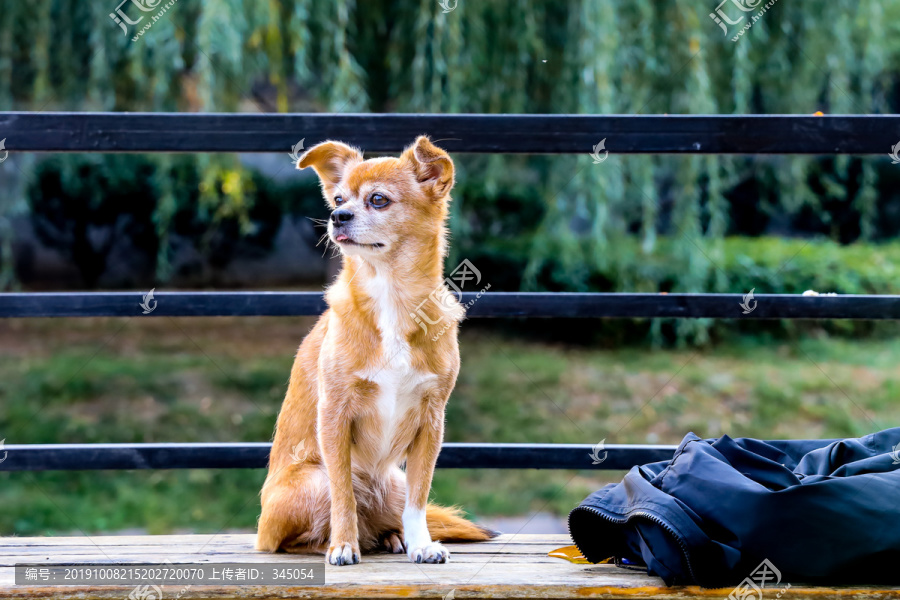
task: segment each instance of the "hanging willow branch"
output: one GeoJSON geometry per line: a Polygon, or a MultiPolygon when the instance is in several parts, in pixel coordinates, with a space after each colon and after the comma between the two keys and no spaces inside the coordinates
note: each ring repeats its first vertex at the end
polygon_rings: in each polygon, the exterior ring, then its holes
{"type": "MultiPolygon", "coordinates": [[[[0,13],[0,104],[4,109],[271,111],[291,110],[606,113],[738,113],[889,112],[891,86],[900,62],[900,6],[875,0],[833,0],[812,10],[797,3],[779,2],[736,43],[709,18],[709,6],[691,0],[608,2],[577,0],[563,4],[551,0],[463,1],[446,14],[435,0],[344,0],[336,3],[307,0],[181,0],[135,43],[109,17],[115,3],[66,0],[10,2],[0,13]]],[[[859,212],[862,236],[871,237],[875,231],[878,175],[873,159],[784,159],[612,157],[603,165],[593,165],[587,147],[580,157],[466,157],[459,161],[468,191],[480,193],[487,204],[528,182],[526,193],[538,195],[542,208],[528,241],[523,286],[571,289],[667,289],[672,275],[634,268],[640,261],[626,258],[625,244],[648,261],[666,252],[680,261],[676,286],[679,291],[726,290],[730,284],[714,263],[722,259],[721,242],[732,226],[726,196],[733,187],[752,178],[768,186],[775,210],[791,214],[829,202],[841,202],[859,212]]],[[[232,157],[187,157],[206,187],[200,194],[210,228],[225,214],[245,224],[254,200],[241,165],[232,157]]],[[[159,277],[168,277],[167,227],[185,197],[166,176],[175,172],[170,161],[160,160],[155,185],[159,192],[155,222],[160,236],[159,277]]],[[[452,210],[457,235],[492,235],[474,226],[481,209],[460,198],[452,210]]],[[[682,336],[703,339],[706,324],[695,322],[682,336]]],[[[0,222],[11,217],[14,201],[0,203],[0,222]]],[[[21,201],[21,185],[12,194],[21,201]]]]}

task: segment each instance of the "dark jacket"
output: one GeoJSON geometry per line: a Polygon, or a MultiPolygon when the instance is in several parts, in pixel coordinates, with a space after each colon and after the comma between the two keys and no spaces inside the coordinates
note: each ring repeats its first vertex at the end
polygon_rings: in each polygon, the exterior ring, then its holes
{"type": "Polygon", "coordinates": [[[685,436],[672,460],[632,468],[621,483],[609,485],[587,497],[568,517],[572,539],[587,559],[594,563],[612,557],[647,566],[649,573],[663,578],[668,585],[695,583],[710,588],[737,584],[746,579],[765,558],[777,568],[784,580],[815,582],[900,582],[900,427],[858,438],[836,441],[818,440],[762,441],[750,438],[703,440],[692,434],[685,436]]]}

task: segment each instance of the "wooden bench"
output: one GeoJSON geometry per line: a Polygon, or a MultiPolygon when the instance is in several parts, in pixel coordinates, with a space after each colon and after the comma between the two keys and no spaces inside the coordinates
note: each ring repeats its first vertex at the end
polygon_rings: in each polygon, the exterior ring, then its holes
{"type": "MultiPolygon", "coordinates": [[[[429,134],[451,153],[587,153],[604,137],[610,153],[711,154],[886,154],[900,128],[900,117],[865,115],[807,116],[800,115],[612,116],[576,115],[422,115],[67,113],[0,112],[0,124],[9,152],[287,152],[303,137],[308,147],[326,139],[338,139],[375,152],[398,152],[419,134],[429,134]]],[[[577,564],[548,556],[549,551],[571,543],[567,536],[507,535],[483,544],[454,544],[449,565],[411,565],[403,555],[369,555],[356,567],[326,567],[324,587],[244,586],[194,586],[182,598],[577,598],[589,597],[728,598],[731,589],[667,588],[658,578],[612,565],[577,564]]],[[[748,315],[738,309],[743,294],[563,294],[486,292],[469,311],[470,318],[663,318],[806,319],[900,319],[900,296],[813,296],[757,294],[758,307],[748,315]]],[[[221,535],[0,538],[0,598],[128,598],[134,587],[13,586],[15,563],[59,563],[98,564],[172,561],[176,563],[277,562],[289,565],[306,559],[322,563],[322,556],[266,555],[253,551],[253,535],[221,535]]],[[[0,294],[0,317],[158,317],[316,315],[324,309],[322,293],[304,292],[158,292],[158,309],[143,316],[139,292],[0,294]]],[[[200,444],[22,444],[11,432],[3,432],[8,442],[0,471],[100,469],[264,468],[270,443],[200,444]]],[[[509,468],[622,469],[671,457],[674,445],[607,445],[608,459],[594,466],[587,459],[592,444],[444,444],[438,468],[509,468]]],[[[782,594],[764,589],[767,600],[802,598],[900,598],[900,588],[866,587],[825,588],[794,584],[782,594]]]]}
{"type": "MultiPolygon", "coordinates": [[[[710,598],[726,600],[732,589],[705,589],[697,587],[666,587],[660,578],[610,564],[578,564],[547,556],[550,551],[572,543],[567,535],[504,535],[485,543],[450,544],[451,561],[442,565],[420,565],[408,562],[405,555],[380,554],[366,555],[359,565],[344,567],[325,566],[325,586],[191,586],[181,598],[311,598],[324,599],[371,598],[446,598],[452,590],[455,600],[482,598],[517,598],[578,599],[601,596],[607,598],[710,598]]],[[[97,586],[13,587],[13,563],[68,562],[100,564],[152,562],[195,563],[282,563],[290,566],[301,561],[323,563],[322,556],[287,554],[265,555],[253,550],[253,535],[247,534],[184,535],[0,538],[0,598],[42,598],[92,600],[127,598],[135,586],[97,586]]],[[[859,598],[900,598],[900,587],[862,587],[840,588],[812,587],[794,584],[777,600],[859,598]]],[[[173,598],[182,590],[176,586],[164,586],[164,598],[173,598]]],[[[774,600],[778,590],[765,590],[764,600],[774,600]]]]}

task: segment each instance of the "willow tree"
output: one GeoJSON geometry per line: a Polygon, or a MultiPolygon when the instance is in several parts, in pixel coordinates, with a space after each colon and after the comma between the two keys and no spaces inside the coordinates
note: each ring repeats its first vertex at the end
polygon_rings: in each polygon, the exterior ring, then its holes
{"type": "MultiPolygon", "coordinates": [[[[569,0],[460,0],[449,13],[435,0],[382,0],[323,2],[308,0],[180,0],[136,42],[109,18],[116,2],[65,0],[8,1],[0,13],[0,105],[6,109],[251,111],[363,111],[616,113],[888,113],[900,57],[900,5],[872,0],[832,0],[828,2],[778,2],[735,43],[710,17],[717,4],[680,0],[569,0]]],[[[679,274],[672,291],[724,290],[729,283],[716,265],[730,223],[725,195],[736,185],[751,178],[765,183],[778,200],[769,210],[791,213],[838,202],[860,212],[862,237],[874,234],[877,175],[874,159],[757,158],[612,156],[604,165],[592,165],[587,149],[578,157],[466,157],[461,162],[464,185],[453,215],[454,234],[464,237],[477,223],[478,208],[466,199],[472,193],[488,200],[515,189],[540,199],[540,221],[525,248],[528,260],[520,284],[532,288],[553,285],[566,289],[595,289],[592,276],[599,273],[617,289],[659,289],[659,276],[634,268],[642,261],[623,258],[622,245],[647,258],[664,252],[677,259],[679,274]]],[[[206,203],[233,206],[228,215],[247,210],[246,186],[221,186],[223,179],[247,177],[233,156],[194,158],[207,186],[206,203]]],[[[160,271],[164,274],[167,222],[177,205],[162,157],[157,222],[160,236],[160,271]]],[[[684,335],[703,335],[705,324],[684,322],[684,335]]],[[[18,205],[10,198],[2,205],[4,218],[18,205]]],[[[157,0],[131,0],[153,6],[157,0]]]]}

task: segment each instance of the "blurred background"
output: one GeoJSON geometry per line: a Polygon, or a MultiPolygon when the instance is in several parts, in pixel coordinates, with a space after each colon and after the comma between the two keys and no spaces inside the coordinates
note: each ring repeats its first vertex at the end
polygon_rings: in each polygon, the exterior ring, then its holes
{"type": "MultiPolygon", "coordinates": [[[[895,113],[900,105],[900,0],[779,1],[735,43],[711,18],[716,3],[687,0],[459,0],[449,12],[435,0],[178,0],[145,32],[109,18],[119,8],[136,19],[140,12],[115,0],[3,0],[0,15],[0,110],[52,111],[576,113],[587,114],[895,113]]],[[[463,257],[475,264],[492,290],[799,293],[809,289],[846,294],[899,293],[900,168],[887,157],[817,157],[615,156],[594,166],[587,147],[581,156],[458,155],[448,273],[463,257]]],[[[463,368],[447,414],[447,442],[676,443],[687,433],[775,438],[856,436],[898,423],[898,330],[892,323],[676,320],[512,321],[466,321],[461,336],[463,368]]],[[[0,290],[323,289],[338,267],[316,242],[322,233],[310,219],[328,216],[313,174],[294,170],[287,149],[280,155],[12,155],[0,165],[0,290]]],[[[11,320],[0,321],[0,437],[10,443],[269,441],[296,348],[314,321],[302,318],[11,320]]],[[[0,473],[0,535],[114,531],[150,532],[248,530],[255,526],[264,471],[185,471],[0,473]]],[[[507,532],[564,530],[564,515],[588,493],[622,473],[444,470],[436,474],[433,496],[507,532]]]]}

